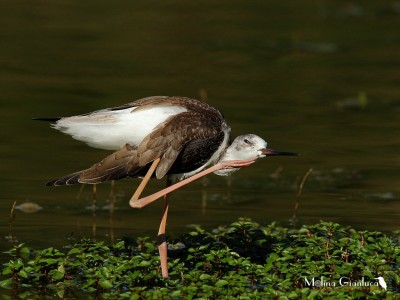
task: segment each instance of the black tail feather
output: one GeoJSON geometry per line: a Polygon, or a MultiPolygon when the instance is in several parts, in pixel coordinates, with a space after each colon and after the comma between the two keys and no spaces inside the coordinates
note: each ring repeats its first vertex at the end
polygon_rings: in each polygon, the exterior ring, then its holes
{"type": "Polygon", "coordinates": [[[57,117],[53,118],[32,118],[32,120],[39,121],[55,122],[56,122],[61,119],[60,117],[57,117]]]}
{"type": "Polygon", "coordinates": [[[82,172],[81,170],[80,172],[78,172],[71,174],[65,176],[54,180],[52,180],[46,183],[46,186],[54,186],[71,185],[80,183],[79,179],[82,172]]]}

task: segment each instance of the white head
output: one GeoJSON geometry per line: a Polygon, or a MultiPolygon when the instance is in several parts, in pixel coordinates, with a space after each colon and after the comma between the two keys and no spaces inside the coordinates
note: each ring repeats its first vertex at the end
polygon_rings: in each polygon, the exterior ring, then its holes
{"type": "MultiPolygon", "coordinates": [[[[267,148],[267,142],[260,137],[251,133],[246,135],[242,135],[235,138],[231,145],[227,148],[225,153],[219,161],[244,160],[248,160],[260,158],[273,155],[297,155],[296,153],[279,151],[273,150],[267,148]]],[[[214,172],[218,175],[225,176],[239,169],[240,168],[234,168],[232,169],[224,169],[214,172]]]]}
{"type": "Polygon", "coordinates": [[[221,161],[232,160],[245,160],[264,157],[263,150],[267,149],[267,142],[260,137],[256,135],[252,134],[246,134],[248,135],[243,135],[236,137],[229,147],[227,149],[221,161]]]}

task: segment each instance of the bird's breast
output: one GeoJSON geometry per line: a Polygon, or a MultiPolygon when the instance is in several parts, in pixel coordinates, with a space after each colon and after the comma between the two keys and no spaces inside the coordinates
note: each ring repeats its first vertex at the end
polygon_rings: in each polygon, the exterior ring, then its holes
{"type": "Polygon", "coordinates": [[[220,132],[217,136],[207,139],[191,142],[180,154],[171,171],[179,181],[198,173],[207,167],[216,164],[222,157],[228,145],[229,141],[230,128],[226,126],[223,126],[220,132]]]}

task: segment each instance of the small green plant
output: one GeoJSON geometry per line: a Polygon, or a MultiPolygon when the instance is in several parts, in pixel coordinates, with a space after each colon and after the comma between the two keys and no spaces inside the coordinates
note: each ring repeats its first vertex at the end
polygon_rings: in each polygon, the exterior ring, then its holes
{"type": "Polygon", "coordinates": [[[61,250],[51,248],[36,250],[20,243],[9,251],[11,259],[3,265],[1,287],[4,293],[8,291],[23,298],[54,297],[76,297],[76,294],[84,293],[86,298],[105,299],[142,299],[153,298],[191,299],[198,298],[250,299],[273,298],[279,299],[330,298],[352,299],[356,298],[385,299],[390,295],[394,299],[399,298],[400,276],[400,246],[397,239],[378,232],[360,231],[331,222],[323,222],[298,229],[288,229],[273,224],[262,226],[247,219],[240,219],[230,225],[207,231],[198,226],[193,226],[191,231],[175,238],[170,238],[169,260],[170,278],[164,279],[160,274],[156,242],[146,237],[121,241],[113,245],[87,240],[82,240],[61,250]],[[376,278],[380,276],[385,278],[389,290],[379,287],[376,278]]]}

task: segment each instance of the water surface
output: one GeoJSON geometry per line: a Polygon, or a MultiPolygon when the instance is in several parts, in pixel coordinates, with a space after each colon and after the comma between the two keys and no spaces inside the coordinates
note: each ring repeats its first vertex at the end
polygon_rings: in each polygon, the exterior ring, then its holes
{"type": "MultiPolygon", "coordinates": [[[[79,186],[54,188],[44,187],[45,181],[88,167],[110,153],[91,148],[49,128],[49,124],[31,121],[32,117],[68,116],[119,105],[144,97],[155,95],[177,95],[203,99],[222,110],[232,129],[233,136],[251,132],[266,138],[271,148],[300,152],[300,157],[268,157],[226,179],[212,175],[173,194],[167,233],[176,234],[185,230],[186,225],[196,223],[208,228],[229,223],[240,217],[248,217],[260,223],[278,222],[287,226],[293,216],[294,203],[298,200],[297,224],[311,223],[323,219],[365,229],[389,231],[399,229],[400,203],[399,172],[400,56],[400,11],[398,2],[363,1],[358,4],[342,1],[287,1],[274,4],[260,1],[198,1],[190,3],[143,1],[42,1],[3,1],[0,5],[1,34],[0,71],[1,134],[0,227],[0,248],[8,249],[8,216],[13,203],[22,204],[28,200],[43,207],[33,214],[17,210],[12,233],[21,242],[37,246],[64,245],[70,237],[93,237],[93,223],[96,223],[95,238],[109,240],[124,236],[155,235],[160,217],[161,202],[137,211],[128,207],[128,200],[138,184],[137,180],[117,182],[114,188],[116,197],[115,208],[111,220],[109,205],[110,184],[98,186],[96,217],[91,210],[93,198],[91,187],[86,187],[81,194],[79,186]],[[302,179],[311,167],[312,172],[304,184],[300,198],[296,196],[302,179]]],[[[164,181],[151,183],[146,192],[156,191],[164,185],[164,181]]]]}

